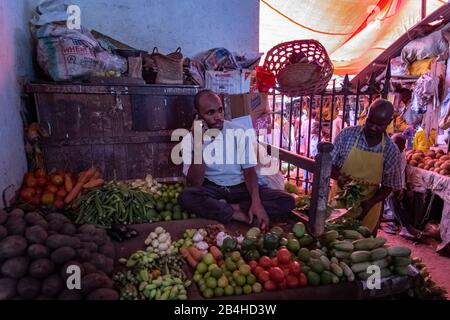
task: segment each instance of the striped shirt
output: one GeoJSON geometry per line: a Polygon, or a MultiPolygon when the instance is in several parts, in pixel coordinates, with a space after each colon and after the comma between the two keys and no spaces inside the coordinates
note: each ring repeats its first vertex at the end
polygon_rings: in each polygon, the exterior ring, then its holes
{"type": "MultiPolygon", "coordinates": [[[[331,154],[333,160],[333,164],[336,168],[341,169],[353,146],[358,138],[359,137],[357,148],[365,151],[374,152],[382,152],[382,143],[372,147],[368,146],[363,130],[363,126],[355,126],[343,129],[337,137],[334,143],[334,148],[331,154]]],[[[386,133],[385,135],[385,145],[383,153],[383,168],[382,185],[397,190],[401,190],[404,184],[401,166],[401,161],[400,152],[397,146],[392,141],[386,133]]]]}

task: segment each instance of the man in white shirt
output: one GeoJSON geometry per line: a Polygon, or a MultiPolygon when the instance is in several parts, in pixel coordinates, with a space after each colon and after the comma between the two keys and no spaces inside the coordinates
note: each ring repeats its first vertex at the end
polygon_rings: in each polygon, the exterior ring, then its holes
{"type": "Polygon", "coordinates": [[[269,219],[276,216],[282,217],[289,213],[295,206],[294,198],[284,191],[270,189],[259,185],[259,180],[255,168],[257,164],[255,155],[251,150],[252,143],[243,135],[235,132],[244,129],[229,121],[224,120],[224,109],[220,97],[212,91],[204,90],[195,97],[195,106],[197,113],[196,120],[201,121],[202,129],[196,131],[195,122],[190,133],[183,138],[182,146],[184,169],[188,186],[184,189],[179,198],[180,203],[188,212],[224,223],[235,220],[255,225],[264,229],[269,226],[269,219]],[[214,138],[203,137],[213,133],[214,138]],[[216,129],[212,132],[207,129],[216,129]]]}

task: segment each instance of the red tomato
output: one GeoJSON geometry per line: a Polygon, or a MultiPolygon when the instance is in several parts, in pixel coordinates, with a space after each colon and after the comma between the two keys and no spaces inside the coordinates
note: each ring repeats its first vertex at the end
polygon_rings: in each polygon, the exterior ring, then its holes
{"type": "Polygon", "coordinates": [[[267,256],[262,256],[259,261],[259,265],[263,268],[267,270],[268,269],[270,268],[272,264],[270,258],[267,256]]]}
{"type": "Polygon", "coordinates": [[[36,188],[35,190],[36,196],[41,196],[44,192],[45,191],[41,188],[36,188]]]}
{"type": "Polygon", "coordinates": [[[40,206],[41,202],[40,197],[38,196],[34,196],[36,197],[32,197],[30,201],[30,205],[31,204],[35,206],[40,206]]]}
{"type": "Polygon", "coordinates": [[[63,203],[65,202],[59,199],[58,199],[54,201],[54,204],[55,208],[59,209],[63,209],[65,204],[63,203]]]}
{"type": "Polygon", "coordinates": [[[288,249],[284,248],[281,249],[277,251],[277,257],[279,264],[288,264],[291,260],[292,257],[291,254],[288,249]]]}
{"type": "Polygon", "coordinates": [[[272,258],[271,262],[271,266],[273,267],[277,267],[279,263],[277,258],[275,257],[273,258],[272,258]]]}
{"type": "Polygon", "coordinates": [[[289,274],[290,276],[290,271],[289,267],[285,266],[281,266],[280,268],[282,269],[285,276],[286,278],[289,274]]]}
{"type": "Polygon", "coordinates": [[[260,266],[258,265],[253,271],[254,275],[258,277],[259,274],[263,271],[265,270],[260,266]]]}
{"type": "Polygon", "coordinates": [[[258,275],[258,279],[261,283],[265,283],[265,282],[269,281],[270,277],[270,275],[268,271],[265,270],[261,271],[258,275]]]}
{"type": "Polygon", "coordinates": [[[287,286],[290,288],[297,288],[299,285],[299,279],[297,277],[290,275],[286,278],[287,286]]]}
{"type": "Polygon", "coordinates": [[[294,261],[289,264],[289,270],[291,275],[297,276],[299,275],[301,271],[301,267],[299,262],[298,261],[294,261]]]}
{"type": "Polygon", "coordinates": [[[52,184],[48,184],[45,189],[46,192],[54,194],[58,191],[58,188],[52,184]]]}
{"type": "Polygon", "coordinates": [[[56,174],[52,174],[54,175],[51,175],[50,179],[52,183],[56,186],[60,186],[64,184],[64,177],[62,175],[56,174]]]}
{"type": "Polygon", "coordinates": [[[27,173],[24,178],[24,184],[26,187],[30,187],[30,188],[38,186],[37,185],[37,181],[33,174],[31,173],[27,173]]]}
{"type": "Polygon", "coordinates": [[[285,278],[283,281],[278,284],[278,288],[281,289],[286,289],[287,287],[287,282],[285,278]]]}
{"type": "Polygon", "coordinates": [[[36,171],[35,169],[34,176],[37,178],[46,178],[46,173],[44,169],[37,169],[36,171]]]}
{"type": "Polygon", "coordinates": [[[276,283],[280,283],[284,280],[285,276],[285,275],[282,269],[278,267],[273,267],[269,269],[270,280],[274,281],[276,283]]]}
{"type": "Polygon", "coordinates": [[[300,273],[299,278],[299,283],[301,287],[302,285],[302,287],[307,285],[308,282],[307,279],[306,275],[304,273],[300,273]]]}
{"type": "Polygon", "coordinates": [[[53,205],[55,198],[54,194],[50,193],[46,193],[42,196],[41,200],[42,204],[47,205],[53,205]]]}
{"type": "Polygon", "coordinates": [[[258,262],[253,260],[254,261],[250,261],[249,263],[249,267],[250,266],[252,271],[256,269],[255,268],[258,266],[258,262]]]}
{"type": "Polygon", "coordinates": [[[66,189],[62,189],[58,190],[56,194],[58,198],[59,197],[64,198],[67,194],[68,193],[64,190],[66,189]]]}
{"type": "Polygon", "coordinates": [[[276,290],[276,284],[274,282],[269,280],[270,281],[265,282],[264,285],[264,289],[268,291],[272,291],[276,290]]]}
{"type": "Polygon", "coordinates": [[[41,177],[36,179],[37,183],[38,186],[42,187],[46,185],[47,184],[47,180],[48,179],[41,177]]]}

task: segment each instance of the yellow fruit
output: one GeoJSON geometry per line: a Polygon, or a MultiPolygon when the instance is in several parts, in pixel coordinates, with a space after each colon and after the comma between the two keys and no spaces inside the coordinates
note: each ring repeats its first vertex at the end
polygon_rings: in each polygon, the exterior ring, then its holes
{"type": "Polygon", "coordinates": [[[214,264],[215,262],[215,260],[213,256],[211,255],[213,254],[208,253],[204,255],[202,260],[205,264],[210,265],[214,264]]]}
{"type": "Polygon", "coordinates": [[[248,294],[252,293],[252,287],[249,285],[245,285],[243,288],[243,290],[244,294],[248,294]]]}
{"type": "Polygon", "coordinates": [[[229,283],[228,279],[224,276],[223,276],[219,278],[218,282],[218,286],[222,288],[228,287],[229,283]]]}
{"type": "Polygon", "coordinates": [[[246,276],[250,274],[251,270],[251,267],[250,266],[246,264],[242,264],[241,266],[240,264],[239,271],[240,271],[242,275],[246,276]]]}
{"type": "Polygon", "coordinates": [[[203,291],[202,291],[205,298],[212,298],[214,295],[214,290],[211,289],[211,288],[207,288],[203,291]]]}
{"type": "Polygon", "coordinates": [[[200,262],[197,266],[196,271],[200,274],[204,274],[208,271],[208,267],[204,262],[200,262]]]}
{"type": "Polygon", "coordinates": [[[206,279],[206,286],[209,288],[213,289],[217,287],[217,280],[214,278],[210,277],[206,279]]]}
{"type": "Polygon", "coordinates": [[[231,253],[231,258],[234,262],[238,262],[241,258],[240,252],[236,251],[235,251],[231,253]]]}

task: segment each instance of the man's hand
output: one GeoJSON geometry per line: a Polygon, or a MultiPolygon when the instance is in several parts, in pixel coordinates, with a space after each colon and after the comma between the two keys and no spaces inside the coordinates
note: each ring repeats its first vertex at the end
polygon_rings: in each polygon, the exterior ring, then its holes
{"type": "Polygon", "coordinates": [[[351,177],[341,174],[338,179],[337,182],[340,189],[341,187],[341,189],[352,180],[351,177]]]}
{"type": "Polygon", "coordinates": [[[362,209],[361,213],[358,217],[359,220],[363,220],[367,215],[371,209],[372,209],[375,204],[371,199],[367,199],[369,200],[362,201],[360,205],[361,209],[362,209]]]}
{"type": "Polygon", "coordinates": [[[250,224],[253,224],[253,221],[260,229],[264,230],[268,228],[269,226],[269,218],[261,202],[259,201],[252,201],[248,214],[249,214],[249,219],[250,224]]]}

